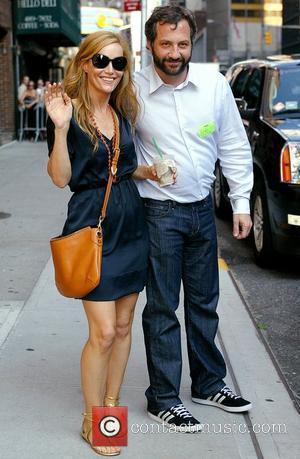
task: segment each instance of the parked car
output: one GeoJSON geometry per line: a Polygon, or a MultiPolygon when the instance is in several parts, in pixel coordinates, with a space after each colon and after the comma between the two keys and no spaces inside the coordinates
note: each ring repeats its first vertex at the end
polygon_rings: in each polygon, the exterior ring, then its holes
{"type": "MultiPolygon", "coordinates": [[[[252,149],[254,169],[254,186],[251,196],[251,213],[253,222],[252,239],[255,258],[258,264],[262,266],[269,266],[272,262],[276,253],[300,257],[300,61],[289,58],[275,60],[252,60],[236,63],[228,71],[226,75],[231,87],[243,121],[252,149]]],[[[214,189],[215,208],[217,216],[223,217],[228,213],[229,205],[228,195],[229,188],[218,162],[215,170],[216,178],[214,189]]]]}

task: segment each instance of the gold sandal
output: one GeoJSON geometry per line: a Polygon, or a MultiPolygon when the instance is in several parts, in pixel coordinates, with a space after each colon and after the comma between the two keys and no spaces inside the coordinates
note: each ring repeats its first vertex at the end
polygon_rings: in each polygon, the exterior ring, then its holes
{"type": "Polygon", "coordinates": [[[109,407],[114,407],[119,406],[119,398],[117,398],[111,397],[106,395],[104,398],[104,406],[109,407]]]}
{"type": "MultiPolygon", "coordinates": [[[[121,451],[109,452],[105,450],[111,447],[107,446],[93,446],[91,438],[92,430],[92,424],[89,429],[85,430],[82,424],[81,437],[87,442],[96,453],[103,456],[115,456],[120,455],[121,451]]],[[[93,422],[92,417],[91,418],[92,413],[82,413],[82,414],[85,418],[86,419],[92,423],[93,422]]]]}

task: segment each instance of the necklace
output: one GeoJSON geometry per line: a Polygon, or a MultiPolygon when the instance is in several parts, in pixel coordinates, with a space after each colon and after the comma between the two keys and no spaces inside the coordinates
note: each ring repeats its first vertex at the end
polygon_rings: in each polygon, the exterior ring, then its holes
{"type": "MultiPolygon", "coordinates": [[[[116,125],[115,118],[113,115],[113,111],[112,106],[108,105],[113,122],[114,129],[113,130],[113,136],[111,140],[112,142],[112,152],[111,150],[105,139],[98,126],[96,120],[94,116],[91,112],[89,113],[92,124],[96,131],[101,141],[104,145],[108,154],[108,174],[110,174],[111,170],[112,163],[112,159],[114,155],[115,151],[116,133],[116,125]]],[[[116,180],[116,176],[114,176],[114,181],[116,180]]]]}

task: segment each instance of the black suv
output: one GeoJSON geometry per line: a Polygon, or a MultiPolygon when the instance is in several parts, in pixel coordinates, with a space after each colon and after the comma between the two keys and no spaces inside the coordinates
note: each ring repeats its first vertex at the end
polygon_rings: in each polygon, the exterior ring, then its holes
{"type": "MultiPolygon", "coordinates": [[[[228,71],[226,75],[237,103],[252,149],[254,168],[254,187],[251,196],[251,211],[253,223],[252,239],[255,257],[258,264],[262,266],[270,266],[275,253],[287,255],[300,256],[300,61],[282,57],[278,60],[253,60],[236,63],[228,71]]],[[[215,170],[216,178],[214,189],[214,197],[216,213],[218,217],[223,217],[228,213],[229,201],[227,196],[229,189],[218,162],[215,170]]]]}

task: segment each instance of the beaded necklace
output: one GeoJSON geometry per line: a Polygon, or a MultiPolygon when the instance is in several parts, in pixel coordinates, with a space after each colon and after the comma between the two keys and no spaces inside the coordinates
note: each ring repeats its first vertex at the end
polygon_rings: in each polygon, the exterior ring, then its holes
{"type": "MultiPolygon", "coordinates": [[[[113,111],[112,106],[108,105],[113,121],[114,128],[113,132],[112,143],[112,152],[111,150],[105,139],[98,126],[96,120],[94,116],[91,112],[89,113],[92,124],[96,131],[101,141],[104,145],[108,154],[108,173],[109,175],[111,171],[112,161],[112,156],[113,158],[115,152],[116,132],[117,127],[116,124],[115,118],[113,115],[113,111]]],[[[114,182],[116,179],[116,177],[114,177],[114,182]]]]}

